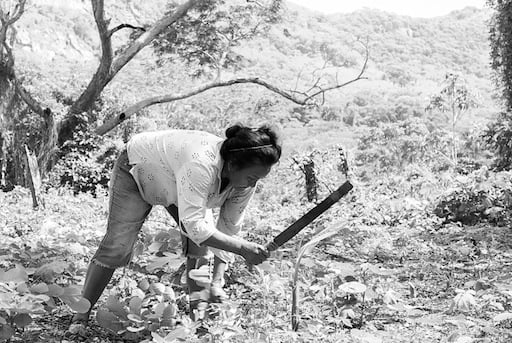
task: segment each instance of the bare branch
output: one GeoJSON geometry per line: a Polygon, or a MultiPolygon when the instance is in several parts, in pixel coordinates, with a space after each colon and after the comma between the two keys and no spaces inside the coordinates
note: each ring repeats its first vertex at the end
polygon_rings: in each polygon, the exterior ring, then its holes
{"type": "Polygon", "coordinates": [[[16,5],[14,10],[12,16],[8,17],[10,13],[7,14],[6,18],[6,26],[10,26],[18,20],[19,20],[21,16],[24,12],[26,1],[27,0],[18,0],[18,4],[16,5]]]}
{"type": "Polygon", "coordinates": [[[363,44],[365,48],[365,59],[363,65],[360,70],[359,74],[353,79],[343,83],[338,83],[332,86],[324,88],[317,92],[310,95],[309,96],[306,100],[312,99],[321,94],[323,94],[329,91],[340,88],[344,87],[352,83],[362,79],[366,79],[366,77],[362,77],[366,70],[369,58],[369,52],[367,44],[363,44]]]}
{"type": "Polygon", "coordinates": [[[295,92],[297,89],[298,88],[298,84],[300,80],[303,70],[304,69],[300,70],[298,74],[295,82],[295,86],[293,90],[291,90],[291,92],[295,92]]]}
{"type": "Polygon", "coordinates": [[[304,92],[306,94],[313,90],[313,89],[317,88],[321,89],[320,88],[318,85],[321,80],[321,76],[317,78],[317,79],[309,89],[304,92]]]}
{"type": "Polygon", "coordinates": [[[188,98],[204,92],[211,89],[215,88],[231,86],[237,84],[243,84],[250,83],[259,85],[297,104],[302,105],[308,105],[310,99],[301,99],[265,81],[258,78],[237,78],[231,80],[214,82],[206,84],[182,94],[174,94],[152,97],[141,101],[131,106],[118,116],[100,126],[96,130],[97,134],[102,135],[108,132],[120,123],[139,111],[144,108],[157,104],[171,102],[188,98]]]}
{"type": "Polygon", "coordinates": [[[125,28],[129,28],[135,30],[139,30],[145,32],[146,32],[146,29],[143,27],[136,26],[129,24],[121,24],[116,27],[110,30],[108,34],[110,37],[116,32],[120,30],[125,28]]]}

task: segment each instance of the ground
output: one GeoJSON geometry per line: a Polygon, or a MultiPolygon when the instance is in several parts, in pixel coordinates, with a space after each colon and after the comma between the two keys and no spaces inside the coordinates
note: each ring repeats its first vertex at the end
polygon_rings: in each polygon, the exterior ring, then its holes
{"type": "MultiPolygon", "coordinates": [[[[414,226],[409,219],[395,225],[366,226],[343,228],[339,233],[305,254],[300,267],[295,264],[299,241],[286,246],[262,266],[251,271],[239,258],[228,274],[226,289],[231,298],[220,311],[221,315],[205,321],[202,335],[188,334],[185,340],[191,342],[394,342],[512,342],[512,252],[512,233],[508,227],[497,227],[486,223],[470,226],[434,221],[414,226]],[[298,331],[291,329],[291,288],[297,267],[299,288],[297,304],[298,331]],[[365,285],[365,291],[339,291],[350,281],[365,285]]],[[[29,287],[41,282],[57,284],[81,284],[89,258],[101,238],[107,197],[83,195],[74,196],[65,191],[46,193],[45,207],[33,211],[28,191],[16,188],[13,192],[1,194],[0,222],[4,239],[0,245],[2,270],[7,270],[17,263],[27,270],[29,287]]],[[[30,313],[33,322],[23,327],[18,327],[9,342],[112,342],[157,340],[147,329],[130,336],[116,334],[93,319],[88,328],[77,333],[70,333],[68,329],[73,310],[56,298],[54,307],[30,313]]],[[[118,294],[121,301],[129,286],[121,286],[129,280],[170,283],[175,270],[156,269],[149,273],[146,269],[155,256],[165,256],[153,245],[158,234],[173,225],[163,211],[152,214],[145,230],[142,253],[130,269],[117,271],[110,294],[118,294]]],[[[27,295],[6,282],[0,283],[3,308],[11,307],[11,317],[0,311],[9,321],[15,312],[12,297],[27,295]]],[[[178,323],[188,315],[183,286],[178,283],[174,287],[178,323]]],[[[326,218],[319,226],[337,225],[335,221],[326,218]]],[[[155,300],[149,289],[144,298],[149,302],[155,300]]],[[[256,238],[266,234],[256,230],[250,234],[256,238]]],[[[99,303],[105,307],[106,295],[99,303]]],[[[249,217],[249,222],[264,219],[249,217]]],[[[330,215],[336,217],[336,210],[330,215]]]]}

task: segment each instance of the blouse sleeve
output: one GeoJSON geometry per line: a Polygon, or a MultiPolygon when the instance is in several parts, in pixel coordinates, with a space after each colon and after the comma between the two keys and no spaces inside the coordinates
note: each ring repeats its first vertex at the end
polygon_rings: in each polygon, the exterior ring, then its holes
{"type": "MultiPolygon", "coordinates": [[[[228,198],[221,207],[217,223],[217,229],[222,232],[230,236],[237,235],[240,231],[243,221],[245,210],[255,191],[255,187],[252,188],[236,189],[231,197],[228,198]]],[[[233,254],[219,249],[211,248],[212,252],[223,261],[228,262],[233,261],[233,254]]]]}
{"type": "Polygon", "coordinates": [[[207,219],[207,198],[210,187],[215,179],[215,175],[213,171],[198,163],[194,162],[184,164],[176,173],[176,176],[179,216],[181,223],[183,224],[186,235],[195,243],[199,245],[211,236],[216,230],[214,223],[207,219]]]}

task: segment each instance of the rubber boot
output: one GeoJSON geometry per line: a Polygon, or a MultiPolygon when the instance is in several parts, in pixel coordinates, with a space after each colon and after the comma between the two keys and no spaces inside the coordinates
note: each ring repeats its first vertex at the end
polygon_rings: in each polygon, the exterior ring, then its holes
{"type": "Polygon", "coordinates": [[[90,307],[88,312],[84,313],[76,313],[73,318],[73,322],[80,322],[78,321],[86,322],[88,321],[91,311],[111,279],[115,269],[108,268],[102,267],[96,264],[91,262],[89,265],[82,293],[82,296],[90,302],[90,307]]]}

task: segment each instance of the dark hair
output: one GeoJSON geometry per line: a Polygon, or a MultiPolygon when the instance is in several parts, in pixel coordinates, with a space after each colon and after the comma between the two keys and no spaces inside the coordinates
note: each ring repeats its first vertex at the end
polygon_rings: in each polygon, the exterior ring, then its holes
{"type": "Polygon", "coordinates": [[[226,162],[230,162],[238,168],[244,168],[250,165],[257,164],[261,164],[267,166],[271,166],[279,161],[281,154],[281,146],[278,141],[278,136],[275,130],[268,126],[262,126],[258,128],[247,127],[239,124],[237,124],[228,128],[225,132],[226,138],[222,144],[220,151],[221,156],[226,162]]]}

